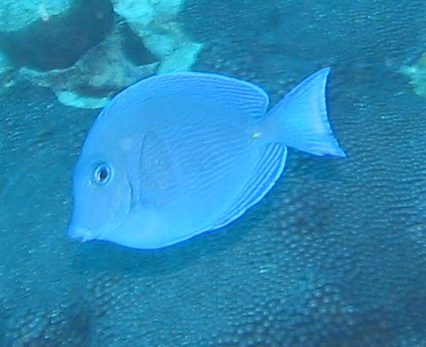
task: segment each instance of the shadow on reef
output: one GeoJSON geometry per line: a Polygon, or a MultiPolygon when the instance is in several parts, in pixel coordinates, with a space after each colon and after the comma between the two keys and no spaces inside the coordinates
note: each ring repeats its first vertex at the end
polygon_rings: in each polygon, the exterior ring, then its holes
{"type": "Polygon", "coordinates": [[[77,0],[71,10],[64,14],[53,16],[46,20],[42,18],[22,29],[14,32],[0,32],[0,47],[16,67],[24,66],[41,71],[69,68],[89,49],[103,41],[113,26],[114,20],[113,8],[109,0],[77,0]]]}

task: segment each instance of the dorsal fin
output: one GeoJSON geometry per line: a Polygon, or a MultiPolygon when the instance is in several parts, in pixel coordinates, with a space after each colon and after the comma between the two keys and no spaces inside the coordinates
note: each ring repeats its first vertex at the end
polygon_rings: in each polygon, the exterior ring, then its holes
{"type": "Polygon", "coordinates": [[[249,82],[221,75],[209,73],[189,72],[179,72],[175,73],[161,74],[144,79],[134,84],[118,95],[106,106],[100,117],[106,117],[110,114],[114,114],[113,110],[119,109],[122,110],[133,105],[142,103],[148,99],[159,98],[166,96],[175,95],[184,97],[188,95],[199,95],[204,98],[208,98],[218,103],[229,103],[245,111],[253,118],[259,118],[265,114],[269,103],[269,97],[263,89],[249,82]]]}

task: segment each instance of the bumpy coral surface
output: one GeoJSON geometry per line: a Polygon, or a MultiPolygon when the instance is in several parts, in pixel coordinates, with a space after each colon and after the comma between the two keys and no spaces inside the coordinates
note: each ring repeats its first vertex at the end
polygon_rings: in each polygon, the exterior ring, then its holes
{"type": "Polygon", "coordinates": [[[406,5],[383,0],[350,2],[246,1],[236,7],[226,0],[216,1],[187,1],[182,19],[195,38],[209,43],[195,69],[221,72],[257,82],[270,92],[274,102],[300,79],[322,66],[331,65],[333,69],[329,86],[330,117],[337,135],[348,154],[347,159],[317,158],[292,151],[285,173],[271,193],[244,217],[225,229],[206,234],[176,246],[156,251],[135,251],[100,242],[82,244],[66,240],[65,231],[71,209],[71,182],[72,168],[83,140],[96,112],[76,110],[60,105],[48,91],[21,84],[9,89],[0,101],[0,284],[0,346],[112,346],[194,346],[361,347],[426,346],[426,286],[426,183],[424,99],[416,96],[397,69],[421,49],[426,32],[424,24],[424,2],[415,0],[406,5]]]}

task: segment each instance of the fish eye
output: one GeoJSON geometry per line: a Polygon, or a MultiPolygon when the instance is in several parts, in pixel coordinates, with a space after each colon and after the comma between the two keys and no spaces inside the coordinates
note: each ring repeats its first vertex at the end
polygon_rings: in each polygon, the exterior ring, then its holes
{"type": "Polygon", "coordinates": [[[95,169],[93,174],[93,178],[95,182],[101,185],[104,185],[110,181],[111,175],[111,168],[105,163],[103,163],[98,165],[95,169]]]}

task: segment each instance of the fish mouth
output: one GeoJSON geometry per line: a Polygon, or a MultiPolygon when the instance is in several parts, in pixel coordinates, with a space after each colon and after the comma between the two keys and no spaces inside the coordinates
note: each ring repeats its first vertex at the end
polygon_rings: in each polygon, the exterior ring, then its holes
{"type": "Polygon", "coordinates": [[[94,233],[89,229],[80,225],[75,224],[71,224],[68,228],[67,233],[70,238],[75,239],[81,242],[86,242],[95,239],[94,233]]]}

